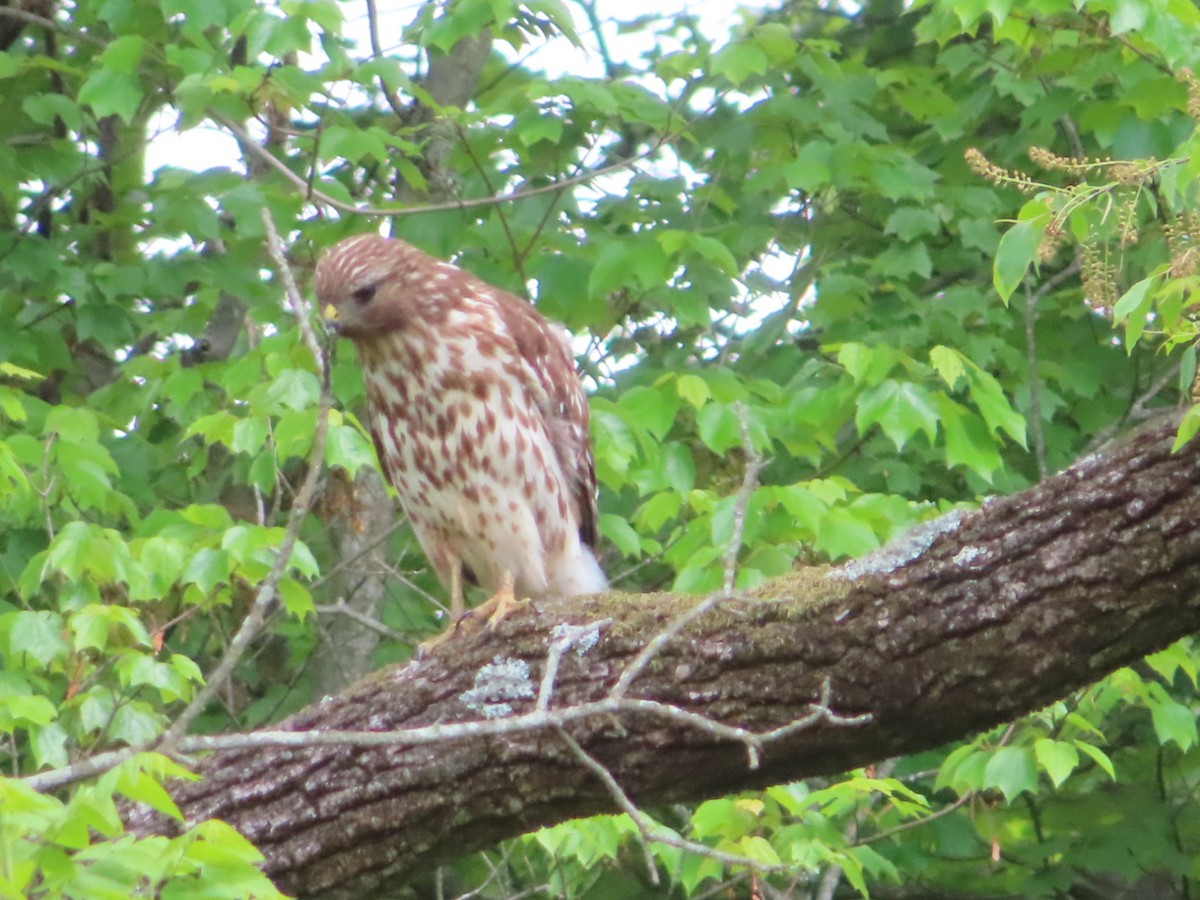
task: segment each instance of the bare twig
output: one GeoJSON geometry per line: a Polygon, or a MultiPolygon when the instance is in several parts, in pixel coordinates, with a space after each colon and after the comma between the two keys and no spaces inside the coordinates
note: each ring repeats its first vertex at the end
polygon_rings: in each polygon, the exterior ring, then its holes
{"type": "Polygon", "coordinates": [[[344,598],[340,598],[333,604],[315,605],[315,611],[320,615],[341,615],[351,619],[366,628],[390,640],[410,646],[416,646],[417,642],[412,636],[398,632],[373,617],[365,614],[346,603],[344,598]]]}
{"type": "Polygon", "coordinates": [[[952,803],[945,807],[921,818],[899,824],[890,828],[857,839],[854,846],[859,846],[884,840],[902,832],[918,828],[947,815],[957,810],[967,803],[975,796],[974,792],[969,791],[959,797],[952,803]]]}
{"type": "Polygon", "coordinates": [[[1039,480],[1044,480],[1048,474],[1044,428],[1041,405],[1041,383],[1038,368],[1038,358],[1036,341],[1037,297],[1041,292],[1026,291],[1026,301],[1023,309],[1025,329],[1027,363],[1029,386],[1029,421],[1032,433],[1039,480]]]}
{"type": "Polygon", "coordinates": [[[144,748],[131,748],[103,752],[82,759],[70,765],[34,774],[22,779],[23,783],[35,790],[45,791],[75,783],[104,773],[120,765],[144,750],[144,748]]]}
{"type": "Polygon", "coordinates": [[[738,553],[741,547],[749,501],[758,483],[758,476],[766,462],[753,445],[749,429],[748,415],[744,406],[739,402],[734,409],[740,424],[746,462],[742,483],[735,497],[732,529],[725,557],[725,568],[722,591],[709,595],[705,600],[676,618],[651,639],[623,672],[610,694],[614,698],[624,697],[633,682],[662,648],[692,622],[709,612],[724,600],[733,597],[738,553]]]}
{"type": "Polygon", "coordinates": [[[660,883],[659,875],[647,842],[655,839],[656,833],[665,837],[661,826],[644,813],[633,803],[607,768],[584,750],[562,727],[556,729],[560,738],[579,762],[597,776],[619,808],[629,816],[637,828],[636,836],[644,857],[649,881],[656,886],[660,883]]]}
{"type": "Polygon", "coordinates": [[[376,207],[346,203],[314,188],[261,145],[240,125],[215,109],[207,109],[206,114],[233,135],[245,150],[257,156],[303,191],[305,198],[347,213],[359,215],[396,217],[443,211],[476,208],[518,201],[541,194],[557,192],[627,168],[637,162],[650,156],[668,141],[668,136],[663,136],[643,152],[609,165],[585,171],[575,176],[560,179],[539,187],[524,188],[491,197],[468,199],[457,199],[417,206],[395,207],[376,207]]]}
{"type": "MultiPolygon", "coordinates": [[[[262,730],[244,734],[176,736],[169,744],[164,737],[164,749],[177,753],[285,746],[304,748],[331,746],[379,747],[428,745],[461,739],[512,734],[556,728],[593,718],[627,714],[647,715],[707,734],[714,738],[744,744],[751,769],[757,767],[763,747],[821,722],[848,728],[870,721],[871,715],[843,716],[829,708],[830,686],[826,679],[819,697],[807,714],[775,729],[759,732],[735,726],[660,701],[620,698],[611,695],[600,700],[555,710],[548,709],[554,673],[548,665],[537,703],[531,712],[499,718],[440,724],[388,731],[327,730],[323,731],[262,730]]],[[[147,748],[130,748],[96,755],[61,768],[29,776],[24,782],[38,791],[68,785],[107,771],[147,748]]],[[[570,641],[559,641],[559,657],[583,635],[579,633],[570,641]]],[[[206,690],[210,696],[218,683],[211,676],[206,690]]],[[[228,652],[217,672],[225,668],[232,655],[228,652]]],[[[233,641],[238,642],[246,628],[245,623],[233,641]]]]}
{"type": "Polygon", "coordinates": [[[1040,480],[1048,475],[1046,444],[1041,407],[1041,382],[1038,370],[1038,360],[1036,336],[1037,302],[1064,281],[1080,271],[1080,263],[1078,256],[1071,264],[1042,283],[1036,291],[1026,291],[1026,303],[1023,311],[1025,328],[1028,375],[1030,394],[1029,420],[1033,438],[1036,462],[1040,480]]]}
{"type": "Polygon", "coordinates": [[[499,718],[440,724],[388,731],[329,730],[315,731],[262,730],[244,734],[198,735],[181,738],[177,747],[184,752],[237,749],[271,746],[311,747],[322,746],[417,746],[483,736],[496,736],[555,728],[591,718],[633,713],[647,715],[692,728],[715,738],[745,744],[757,761],[757,752],[764,746],[821,722],[847,727],[867,723],[871,715],[841,716],[823,704],[829,693],[826,683],[819,701],[810,705],[810,713],[780,727],[761,732],[727,724],[673,705],[653,700],[607,698],[557,710],[535,709],[531,712],[499,718]]]}
{"type": "Polygon", "coordinates": [[[264,209],[270,253],[279,266],[289,303],[305,342],[313,356],[317,370],[324,373],[307,473],[290,511],[285,530],[270,571],[259,586],[249,610],[221,660],[186,707],[162,736],[158,744],[168,750],[178,743],[191,723],[224,684],[266,621],[276,599],[278,584],[287,570],[302,525],[313,503],[322,468],[332,397],[328,367],[309,320],[309,310],[292,277],[278,234],[264,209]]]}
{"type": "MultiPolygon", "coordinates": [[[[379,37],[378,23],[378,13],[376,0],[365,0],[367,12],[369,39],[373,58],[382,59],[384,55],[379,37]]],[[[378,75],[377,82],[379,89],[398,120],[404,122],[408,116],[408,112],[398,102],[381,75],[378,75]]]]}
{"type": "Polygon", "coordinates": [[[562,658],[566,651],[574,647],[588,646],[582,642],[589,641],[593,643],[600,630],[612,624],[612,619],[604,619],[591,622],[584,626],[560,625],[554,630],[564,629],[551,646],[547,658],[536,701],[536,709],[540,711],[549,710],[554,685],[562,658]]]}
{"type": "Polygon", "coordinates": [[[718,592],[709,596],[701,603],[678,616],[645,645],[634,659],[625,669],[610,693],[610,697],[617,699],[623,698],[633,681],[645,670],[649,663],[661,650],[670,641],[691,623],[710,611],[727,597],[724,592],[718,592]]]}
{"type": "Polygon", "coordinates": [[[739,423],[740,432],[745,460],[743,479],[734,501],[732,528],[726,552],[723,588],[725,595],[729,596],[733,593],[737,571],[737,559],[741,549],[748,506],[754,491],[758,485],[758,476],[766,462],[754,445],[750,432],[748,413],[743,403],[739,402],[734,405],[734,413],[739,423]]]}
{"type": "MultiPolygon", "coordinates": [[[[559,727],[558,732],[560,738],[580,763],[596,775],[605,786],[614,801],[635,823],[644,842],[648,840],[660,843],[713,859],[726,865],[737,865],[764,872],[785,871],[785,866],[770,866],[751,858],[718,850],[705,844],[688,840],[668,830],[640,810],[629,798],[606,767],[589,754],[563,729],[559,727]]],[[[657,884],[657,872],[652,876],[657,884]]]]}
{"type": "Polygon", "coordinates": [[[262,208],[261,215],[267,235],[268,251],[278,270],[284,286],[286,298],[296,320],[302,337],[312,357],[318,372],[324,372],[327,367],[326,359],[312,325],[312,311],[307,301],[299,289],[287,260],[283,244],[268,209],[262,208]]]}

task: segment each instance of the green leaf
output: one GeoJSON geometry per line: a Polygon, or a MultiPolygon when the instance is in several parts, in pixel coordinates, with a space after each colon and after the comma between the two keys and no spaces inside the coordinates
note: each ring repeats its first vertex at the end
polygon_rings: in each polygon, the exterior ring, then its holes
{"type": "Polygon", "coordinates": [[[279,372],[273,379],[267,392],[267,397],[273,413],[285,408],[300,411],[306,410],[315,405],[320,394],[320,385],[316,376],[311,372],[303,369],[287,368],[279,372]]]}
{"type": "Polygon", "coordinates": [[[851,376],[855,382],[868,385],[877,384],[889,374],[901,359],[901,354],[893,348],[887,345],[871,346],[855,342],[848,342],[837,348],[837,361],[851,376]]]}
{"type": "Polygon", "coordinates": [[[303,620],[315,611],[313,599],[308,589],[303,585],[291,578],[285,578],[280,580],[278,587],[280,598],[286,610],[294,616],[303,620]]]}
{"type": "Polygon", "coordinates": [[[1113,35],[1139,31],[1145,26],[1150,7],[1142,0],[1116,0],[1113,10],[1107,21],[1113,35]]]}
{"type": "Polygon", "coordinates": [[[924,207],[905,207],[895,210],[888,219],[884,229],[886,233],[894,234],[905,242],[910,242],[927,234],[937,234],[940,230],[941,224],[936,214],[932,211],[924,207]]]}
{"type": "Polygon", "coordinates": [[[819,533],[814,543],[814,549],[835,560],[846,557],[856,557],[875,549],[881,544],[871,525],[846,508],[836,508],[831,510],[821,523],[819,533]]]}
{"type": "Polygon", "coordinates": [[[1024,791],[1035,792],[1037,788],[1037,777],[1034,752],[1032,748],[1025,746],[1010,746],[997,749],[988,761],[984,771],[984,780],[985,786],[998,788],[1010,803],[1024,791]]]}
{"type": "Polygon", "coordinates": [[[160,715],[154,712],[150,704],[139,701],[135,701],[117,707],[114,711],[105,733],[111,739],[123,742],[131,746],[140,746],[148,743],[158,736],[162,728],[163,721],[160,715]]]}
{"type": "Polygon", "coordinates": [[[1105,771],[1114,782],[1117,780],[1115,770],[1111,759],[1099,748],[1093,745],[1083,741],[1076,740],[1072,742],[1077,749],[1091,758],[1105,771]]]}
{"type": "Polygon", "coordinates": [[[668,277],[668,258],[657,241],[621,241],[608,244],[600,251],[588,280],[588,296],[602,298],[613,291],[635,286],[654,288],[661,286],[668,277]]]}
{"type": "Polygon", "coordinates": [[[782,22],[765,22],[756,26],[753,32],[753,39],[763,50],[767,55],[771,63],[776,66],[786,63],[794,59],[799,46],[793,36],[790,28],[782,22]]]}
{"type": "Polygon", "coordinates": [[[229,553],[224,549],[203,548],[195,553],[188,562],[182,578],[183,583],[195,584],[204,595],[211,595],[218,585],[227,584],[232,570],[232,563],[229,553]]]}
{"type": "Polygon", "coordinates": [[[39,768],[55,768],[68,765],[70,758],[68,748],[69,736],[66,730],[57,722],[51,722],[46,725],[30,729],[30,741],[36,763],[39,768]]]}
{"type": "Polygon", "coordinates": [[[673,426],[679,407],[678,400],[668,388],[634,386],[620,396],[617,405],[625,419],[634,429],[648,431],[657,442],[664,439],[673,426]]]}
{"type": "Polygon", "coordinates": [[[888,379],[862,393],[859,397],[856,424],[861,435],[877,423],[898,449],[902,449],[909,438],[918,431],[924,432],[932,445],[935,441],[938,427],[938,409],[934,398],[926,388],[917,384],[888,379]]]}
{"type": "Polygon", "coordinates": [[[1169,685],[1175,678],[1177,673],[1182,671],[1195,687],[1198,683],[1198,661],[1189,639],[1176,642],[1167,648],[1145,658],[1146,663],[1169,685]]]}
{"type": "Polygon", "coordinates": [[[1048,214],[1044,213],[1030,218],[1024,218],[1011,227],[1001,238],[994,261],[993,283],[1001,298],[1006,304],[1014,291],[1019,287],[1036,256],[1037,249],[1042,239],[1050,219],[1048,214]]]}
{"type": "Polygon", "coordinates": [[[1034,742],[1034,751],[1038,764],[1047,774],[1056,788],[1060,786],[1079,764],[1079,757],[1075,746],[1071,742],[1054,740],[1047,738],[1040,738],[1034,742]]]}
{"type": "Polygon", "coordinates": [[[1005,432],[1023,447],[1026,446],[1026,430],[1024,418],[1012,406],[1006,397],[1000,384],[994,376],[968,361],[966,372],[970,394],[992,433],[1005,432]]]}
{"type": "Polygon", "coordinates": [[[386,161],[389,153],[385,140],[386,133],[374,128],[351,128],[335,125],[323,130],[320,145],[321,156],[326,159],[369,160],[386,161]]]}
{"type": "Polygon", "coordinates": [[[0,51],[0,80],[10,78],[19,73],[23,66],[23,58],[9,53],[5,51],[0,51]]]}
{"type": "Polygon", "coordinates": [[[782,861],[774,848],[762,835],[748,835],[740,838],[732,844],[733,850],[739,854],[767,866],[782,866],[782,861]]]}
{"type": "Polygon", "coordinates": [[[0,616],[0,626],[7,637],[5,655],[30,658],[40,667],[45,668],[54,660],[65,657],[69,651],[69,646],[63,636],[63,622],[58,614],[47,611],[22,610],[0,616]]]}
{"type": "Polygon", "coordinates": [[[832,168],[833,146],[826,141],[818,139],[807,142],[797,150],[794,159],[784,166],[783,173],[788,187],[814,193],[829,185],[833,177],[832,168]]]}
{"type": "Polygon", "coordinates": [[[238,423],[243,420],[222,410],[198,418],[189,425],[185,433],[186,436],[198,435],[208,443],[219,443],[232,447],[234,431],[238,423]]]}
{"type": "Polygon", "coordinates": [[[1151,684],[1147,700],[1151,713],[1154,728],[1160,744],[1165,744],[1170,741],[1178,745],[1185,752],[1197,743],[1197,733],[1196,714],[1187,706],[1174,700],[1159,684],[1151,684]]]}
{"type": "Polygon", "coordinates": [[[230,447],[234,452],[256,454],[262,450],[267,441],[268,431],[267,421],[253,416],[236,420],[233,425],[230,443],[230,447]]]}
{"type": "Polygon", "coordinates": [[[516,132],[522,143],[527,147],[531,147],[540,142],[545,141],[551,144],[558,144],[563,137],[564,125],[563,120],[557,116],[543,111],[535,110],[531,114],[520,116],[515,125],[516,132]]]}
{"type": "Polygon", "coordinates": [[[624,518],[612,514],[604,513],[599,516],[599,524],[601,532],[605,539],[609,541],[626,557],[635,557],[640,555],[641,549],[640,538],[637,532],[624,518]]]}
{"type": "Polygon", "coordinates": [[[164,19],[169,20],[177,18],[198,31],[210,27],[224,25],[226,12],[224,4],[211,2],[211,0],[158,0],[164,19]]]}
{"type": "Polygon", "coordinates": [[[145,41],[141,35],[126,35],[116,39],[109,43],[100,56],[99,61],[106,69],[128,75],[136,73],[143,53],[145,41]]]}
{"type": "Polygon", "coordinates": [[[719,403],[709,403],[697,412],[696,418],[697,430],[702,442],[713,452],[721,454],[736,446],[740,446],[742,441],[740,424],[732,409],[727,405],[719,403]]]}
{"type": "Polygon", "coordinates": [[[965,377],[966,371],[963,355],[955,349],[941,345],[937,345],[930,350],[930,361],[934,369],[952,391],[955,388],[959,380],[965,377]]]}
{"type": "Polygon", "coordinates": [[[133,122],[143,98],[143,91],[137,75],[106,69],[96,69],[87,79],[78,92],[78,103],[90,106],[97,118],[104,118],[111,115],[117,115],[128,124],[133,122]]]}
{"type": "Polygon", "coordinates": [[[83,119],[81,111],[74,101],[60,93],[30,94],[21,103],[22,110],[36,123],[46,125],[53,125],[56,119],[60,119],[67,128],[77,130],[82,128],[83,119]]]}
{"type": "Polygon", "coordinates": [[[680,397],[699,410],[711,397],[711,393],[707,384],[701,377],[686,373],[679,376],[676,380],[676,389],[680,397]]]}
{"type": "Polygon", "coordinates": [[[57,718],[57,707],[44,696],[29,694],[15,694],[0,697],[0,710],[5,721],[24,726],[34,725],[39,726],[47,726],[57,718]]]}
{"type": "Polygon", "coordinates": [[[712,74],[724,76],[736,87],[741,85],[753,76],[765,74],[768,68],[769,62],[767,55],[759,46],[747,43],[732,43],[721,49],[712,60],[711,67],[712,74]]]}
{"type": "Polygon", "coordinates": [[[347,425],[335,425],[331,424],[328,429],[325,458],[328,465],[342,467],[352,478],[363,468],[373,468],[376,463],[375,451],[371,443],[356,429],[347,425]]]}
{"type": "Polygon", "coordinates": [[[134,802],[144,804],[165,816],[183,822],[183,816],[177,805],[159,782],[167,773],[178,776],[189,774],[181,767],[163,758],[156,758],[158,754],[141,754],[122,763],[116,770],[115,788],[121,794],[134,802]],[[156,768],[160,774],[152,774],[156,768]]]}
{"type": "Polygon", "coordinates": [[[961,465],[975,472],[986,481],[991,482],[993,475],[1002,465],[1000,447],[989,431],[984,421],[948,397],[940,394],[935,397],[939,413],[939,422],[944,434],[946,464],[952,467],[961,465]]]}
{"type": "Polygon", "coordinates": [[[1115,323],[1126,322],[1125,337],[1126,352],[1131,352],[1143,334],[1153,299],[1150,289],[1158,279],[1158,275],[1153,275],[1137,282],[1128,289],[1117,302],[1112,310],[1115,323]]]}

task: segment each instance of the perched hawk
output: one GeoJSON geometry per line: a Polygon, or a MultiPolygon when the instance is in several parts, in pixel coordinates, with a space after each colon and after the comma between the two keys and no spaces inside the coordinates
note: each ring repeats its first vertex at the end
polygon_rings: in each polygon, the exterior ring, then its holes
{"type": "Polygon", "coordinates": [[[493,623],[504,615],[514,596],[534,599],[602,591],[608,585],[593,552],[598,543],[594,465],[588,435],[588,408],[565,331],[549,323],[528,303],[402,241],[369,234],[344,239],[325,254],[316,268],[315,283],[319,303],[340,333],[354,341],[364,373],[371,430],[382,467],[395,488],[423,550],[450,595],[453,622],[463,615],[463,577],[494,594],[493,623]]]}

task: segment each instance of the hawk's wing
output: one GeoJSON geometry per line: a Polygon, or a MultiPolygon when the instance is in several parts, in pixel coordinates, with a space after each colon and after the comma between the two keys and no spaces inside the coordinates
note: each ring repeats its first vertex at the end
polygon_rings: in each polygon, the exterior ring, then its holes
{"type": "Polygon", "coordinates": [[[525,364],[530,395],[545,421],[560,466],[569,481],[582,542],[595,550],[599,540],[596,502],[597,488],[594,463],[588,431],[588,410],[587,399],[577,373],[574,356],[566,330],[543,319],[528,302],[492,287],[501,319],[515,342],[517,350],[525,364]]]}

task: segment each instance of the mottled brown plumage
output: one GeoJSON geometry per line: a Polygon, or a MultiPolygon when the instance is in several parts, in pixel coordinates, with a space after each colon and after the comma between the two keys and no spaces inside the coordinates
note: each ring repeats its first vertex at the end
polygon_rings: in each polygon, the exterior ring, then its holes
{"type": "Polygon", "coordinates": [[[322,307],[333,309],[340,333],[354,341],[364,373],[371,429],[379,458],[436,573],[450,592],[454,614],[462,612],[461,581],[464,572],[490,592],[502,592],[506,585],[522,597],[566,596],[603,590],[607,585],[593,552],[598,541],[593,460],[588,435],[588,409],[565,331],[547,322],[530,304],[400,240],[364,235],[343,240],[325,254],[316,268],[316,291],[322,307]]]}

